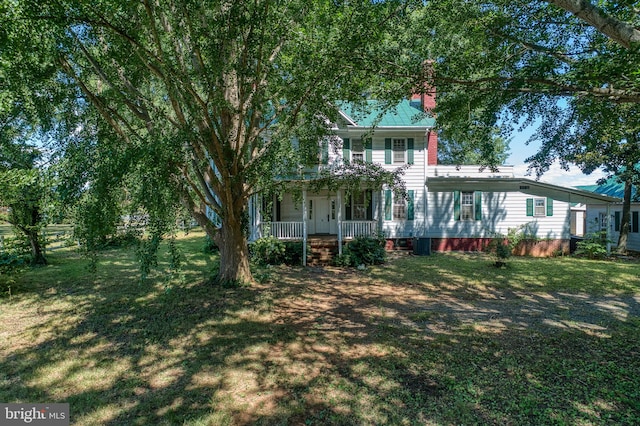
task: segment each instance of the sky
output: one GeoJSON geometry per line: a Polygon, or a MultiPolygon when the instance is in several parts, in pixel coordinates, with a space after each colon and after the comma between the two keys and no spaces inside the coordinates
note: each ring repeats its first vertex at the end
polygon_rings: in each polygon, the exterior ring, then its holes
{"type": "MultiPolygon", "coordinates": [[[[536,153],[540,145],[536,143],[525,145],[531,135],[535,130],[535,127],[529,127],[519,132],[514,132],[510,145],[510,154],[505,164],[514,166],[514,173],[515,177],[526,177],[531,179],[535,179],[535,171],[527,176],[527,164],[523,161],[530,156],[536,153]]],[[[557,185],[569,187],[574,187],[582,185],[595,185],[598,179],[602,178],[606,175],[598,169],[589,175],[584,175],[577,166],[572,165],[569,171],[562,170],[557,161],[549,170],[540,177],[540,181],[557,185]]]]}

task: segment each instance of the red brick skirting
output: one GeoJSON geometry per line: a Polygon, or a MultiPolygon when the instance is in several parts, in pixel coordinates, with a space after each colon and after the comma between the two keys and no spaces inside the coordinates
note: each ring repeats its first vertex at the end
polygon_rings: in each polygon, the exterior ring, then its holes
{"type": "MultiPolygon", "coordinates": [[[[569,240],[533,240],[520,242],[513,252],[513,255],[520,256],[546,257],[569,253],[569,240]]],[[[432,251],[483,251],[492,239],[488,238],[431,238],[431,245],[432,251]]]]}
{"type": "Polygon", "coordinates": [[[570,240],[541,240],[537,241],[533,240],[531,241],[521,241],[514,249],[512,254],[519,256],[546,257],[556,256],[560,254],[566,255],[570,253],[570,240]]]}

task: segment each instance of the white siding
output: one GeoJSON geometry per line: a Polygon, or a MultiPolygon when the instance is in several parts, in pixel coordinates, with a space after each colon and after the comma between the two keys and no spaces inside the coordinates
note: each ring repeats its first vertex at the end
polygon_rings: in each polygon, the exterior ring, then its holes
{"type": "Polygon", "coordinates": [[[460,238],[489,237],[496,233],[506,234],[510,228],[516,228],[526,224],[530,233],[535,234],[538,238],[561,239],[570,239],[570,204],[555,200],[553,202],[553,216],[526,216],[526,198],[540,198],[518,192],[482,192],[482,221],[475,221],[454,220],[454,199],[453,192],[440,192],[438,193],[429,193],[428,200],[428,236],[440,238],[460,238]]]}
{"type": "MultiPolygon", "coordinates": [[[[586,212],[586,233],[588,234],[600,231],[601,214],[605,217],[607,210],[606,205],[596,204],[588,204],[586,212]]],[[[617,245],[619,237],[619,231],[615,231],[614,222],[615,212],[619,211],[622,216],[622,207],[619,203],[610,207],[610,225],[609,236],[610,240],[614,246],[617,245]]],[[[635,251],[640,251],[640,233],[630,232],[628,236],[627,245],[627,249],[635,251]]],[[[640,217],[640,203],[631,203],[631,212],[638,211],[640,217]]]]}

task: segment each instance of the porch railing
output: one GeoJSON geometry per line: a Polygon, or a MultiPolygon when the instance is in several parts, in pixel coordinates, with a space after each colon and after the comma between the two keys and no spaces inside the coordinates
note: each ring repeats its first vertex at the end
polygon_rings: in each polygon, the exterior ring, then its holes
{"type": "Polygon", "coordinates": [[[279,239],[288,240],[303,239],[303,221],[295,221],[293,222],[266,222],[261,224],[261,233],[263,237],[269,236],[273,236],[279,239]]]}
{"type": "Polygon", "coordinates": [[[377,226],[377,221],[344,221],[341,223],[342,229],[342,239],[349,239],[361,236],[369,236],[375,234],[377,226]]]}

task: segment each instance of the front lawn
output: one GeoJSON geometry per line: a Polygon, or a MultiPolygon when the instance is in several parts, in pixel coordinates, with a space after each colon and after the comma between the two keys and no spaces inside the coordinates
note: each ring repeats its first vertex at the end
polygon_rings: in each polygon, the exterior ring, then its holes
{"type": "Polygon", "coordinates": [[[30,270],[11,285],[11,298],[0,282],[0,402],[69,402],[74,425],[359,424],[582,424],[639,424],[640,416],[640,264],[632,262],[593,261],[569,258],[542,259],[510,258],[506,268],[495,269],[487,256],[451,253],[420,257],[398,255],[387,264],[367,269],[276,267],[255,272],[262,282],[249,288],[228,289],[205,284],[215,269],[216,258],[202,254],[204,234],[196,232],[179,240],[184,256],[182,272],[169,274],[164,266],[141,283],[132,248],[104,251],[95,274],[87,273],[87,262],[67,247],[49,253],[50,266],[30,270]]]}

